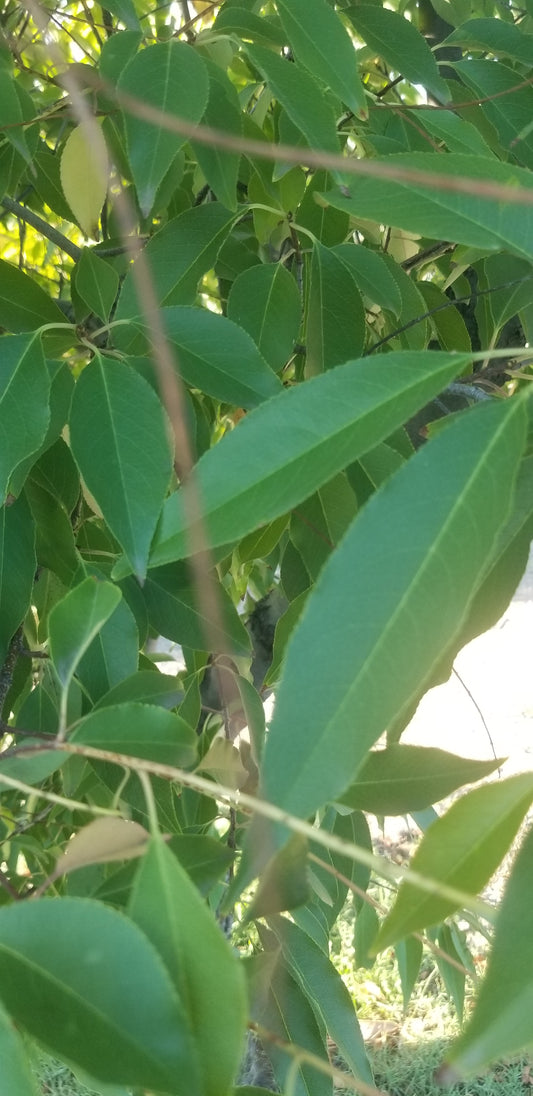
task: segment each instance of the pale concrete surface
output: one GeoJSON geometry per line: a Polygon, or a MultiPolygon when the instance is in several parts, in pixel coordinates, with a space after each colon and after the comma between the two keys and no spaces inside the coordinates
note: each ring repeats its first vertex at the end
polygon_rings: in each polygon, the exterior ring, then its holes
{"type": "Polygon", "coordinates": [[[464,756],[487,759],[493,756],[488,731],[497,756],[508,758],[503,771],[505,775],[533,768],[533,550],[524,577],[510,605],[496,626],[471,642],[458,655],[455,666],[461,681],[454,673],[448,682],[430,691],[423,699],[412,722],[402,737],[402,742],[428,746],[436,746],[464,756]],[[478,705],[487,725],[486,729],[473,701],[478,705]]]}

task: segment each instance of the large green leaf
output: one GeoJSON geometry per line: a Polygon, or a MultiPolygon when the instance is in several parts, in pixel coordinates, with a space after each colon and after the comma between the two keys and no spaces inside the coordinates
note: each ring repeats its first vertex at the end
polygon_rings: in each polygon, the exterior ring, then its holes
{"type": "Polygon", "coordinates": [[[0,70],[0,132],[7,138],[14,148],[27,162],[32,161],[25,134],[23,113],[14,78],[3,66],[0,70]]]}
{"type": "Polygon", "coordinates": [[[72,590],[59,602],[54,606],[49,618],[50,654],[55,670],[62,685],[65,689],[70,682],[80,660],[102,626],[109,618],[121,599],[121,591],[110,582],[103,582],[91,577],[86,579],[72,590]]]}
{"type": "MultiPolygon", "coordinates": [[[[207,104],[209,91],[209,80],[206,68],[199,54],[187,42],[172,40],[143,49],[127,64],[118,81],[118,91],[137,97],[141,89],[144,102],[166,113],[177,115],[189,122],[199,123],[207,104]]],[[[125,106],[124,117],[129,159],[142,213],[147,216],[151,210],[158,188],[185,139],[153,123],[139,118],[125,106]]]]}
{"type": "Polygon", "coordinates": [[[37,1080],[30,1067],[27,1050],[15,1025],[0,1002],[0,1060],[2,1064],[2,1082],[10,1096],[38,1096],[37,1080]]]}
{"type": "Polygon", "coordinates": [[[95,710],[78,725],[70,738],[72,742],[135,757],[143,758],[164,764],[183,767],[192,765],[196,758],[196,735],[186,722],[176,714],[156,705],[128,702],[95,710]]]}
{"type": "Polygon", "coordinates": [[[167,638],[196,650],[211,650],[239,654],[248,654],[250,647],[248,634],[229,596],[220,583],[213,577],[208,606],[200,598],[191,572],[185,564],[179,563],[150,570],[143,591],[151,626],[167,638]]]}
{"type": "Polygon", "coordinates": [[[333,249],[333,253],[339,258],[351,269],[354,279],[360,290],[372,301],[398,316],[401,311],[402,298],[398,284],[380,254],[360,245],[346,244],[340,244],[333,249]]]}
{"type": "Polygon", "coordinates": [[[73,273],[73,286],[89,310],[103,321],[107,321],[116,297],[119,285],[119,277],[115,269],[92,249],[85,247],[73,273]]]}
{"type": "Polygon", "coordinates": [[[260,353],[248,333],[227,318],[204,309],[177,306],[162,309],[161,314],[170,344],[176,350],[178,367],[185,381],[192,386],[219,400],[247,408],[252,408],[278,394],[281,389],[281,384],[260,353]]]}
{"type": "Polygon", "coordinates": [[[49,403],[50,377],[44,358],[40,338],[32,335],[3,336],[0,346],[0,503],[4,502],[11,476],[17,467],[31,455],[37,452],[46,434],[50,418],[49,403]]]}
{"type": "Polygon", "coordinates": [[[307,308],[306,349],[306,369],[309,375],[320,373],[361,354],[365,339],[365,314],[359,289],[351,271],[333,251],[316,241],[313,246],[310,270],[310,281],[307,308]]]}
{"type": "Polygon", "coordinates": [[[288,968],[312,1006],[318,1010],[329,1034],[334,1039],[344,1060],[356,1077],[372,1085],[372,1073],[366,1053],[354,1006],[349,993],[340,976],[329,959],[301,928],[284,918],[276,917],[268,920],[282,947],[282,953],[288,968]]]}
{"type": "MultiPolygon", "coordinates": [[[[148,242],[142,255],[149,266],[153,288],[157,300],[161,305],[194,304],[199,280],[214,264],[217,255],[233,224],[234,217],[221,203],[211,202],[187,210],[164,225],[148,242]]],[[[138,300],[134,275],[130,271],[126,276],[120,295],[114,319],[131,319],[143,314],[142,302],[138,300]]],[[[128,327],[116,327],[113,334],[115,344],[126,351],[134,344],[135,332],[128,327]]]]}
{"type": "Polygon", "coordinates": [[[264,759],[262,788],[265,798],[302,817],[343,792],[355,775],[369,750],[399,709],[417,692],[462,624],[479,573],[486,564],[494,539],[507,515],[524,439],[524,404],[499,402],[476,408],[459,417],[399,469],[367,503],[324,568],[289,645],[264,759]]]}
{"type": "Polygon", "coordinates": [[[98,902],[84,899],[62,898],[15,904],[0,910],[0,974],[3,1002],[11,1017],[54,1054],[70,1059],[101,1080],[199,1096],[202,1090],[194,1066],[189,1025],[184,1008],[153,945],[129,919],[98,902]]]}
{"type": "Polygon", "coordinates": [[[10,506],[0,507],[0,665],[4,664],[11,639],[24,618],[29,607],[37,563],[35,551],[35,529],[31,511],[25,498],[21,497],[10,506]]]}
{"type": "Polygon", "coordinates": [[[0,325],[9,331],[16,333],[34,331],[42,325],[50,323],[65,323],[65,316],[54,301],[42,290],[36,281],[11,264],[0,259],[0,325]]]}
{"type": "MultiPolygon", "coordinates": [[[[207,66],[209,78],[209,97],[203,118],[203,124],[240,138],[242,131],[242,116],[238,96],[235,88],[221,68],[213,62],[203,61],[207,66]]],[[[198,159],[198,163],[209,185],[219,201],[227,208],[233,211],[237,210],[237,185],[240,162],[240,155],[225,149],[193,142],[192,146],[198,159]]]]}
{"type": "Polygon", "coordinates": [[[512,1057],[533,1041],[533,940],[531,932],[531,911],[533,900],[533,834],[531,830],[526,836],[515,862],[497,917],[495,937],[485,977],[480,989],[475,1009],[466,1029],[448,1055],[449,1066],[445,1065],[441,1071],[443,1083],[453,1083],[464,1075],[479,1071],[492,1061],[512,1057]]]}
{"type": "Polygon", "coordinates": [[[246,331],[251,336],[263,357],[276,372],[282,369],[292,355],[298,336],[301,320],[302,305],[296,281],[282,264],[259,264],[242,271],[232,284],[227,304],[227,316],[246,331]]]}
{"type": "MultiPolygon", "coordinates": [[[[67,363],[63,362],[48,361],[47,366],[51,380],[49,400],[50,417],[45,436],[38,450],[30,455],[17,466],[10,480],[10,491],[17,496],[22,489],[29,471],[35,468],[35,463],[40,456],[50,451],[55,442],[59,448],[60,434],[66,422],[75,383],[67,363]]],[[[68,462],[71,453],[65,443],[61,441],[61,445],[67,453],[64,463],[68,462]]],[[[79,476],[77,494],[72,503],[72,509],[79,493],[79,476]]],[[[77,475],[73,460],[71,459],[72,464],[77,475]]]]}
{"type": "Polygon", "coordinates": [[[469,60],[456,63],[455,68],[468,89],[483,101],[481,108],[495,128],[503,147],[512,146],[514,158],[529,168],[533,167],[533,132],[530,125],[533,106],[533,90],[529,84],[522,85],[517,79],[517,72],[500,61],[496,65],[493,60],[469,60]]]}
{"type": "Polygon", "coordinates": [[[76,550],[72,524],[65,509],[54,495],[30,479],[26,485],[25,494],[30,506],[36,526],[36,553],[39,566],[50,568],[67,587],[71,585],[79,570],[82,578],[81,559],[76,550]]]}
{"type": "Polygon", "coordinates": [[[531,259],[531,240],[533,236],[533,204],[522,205],[481,197],[481,192],[471,195],[438,188],[438,176],[448,179],[467,178],[480,183],[497,183],[514,187],[519,186],[532,190],[533,184],[530,173],[520,167],[478,157],[451,153],[445,156],[437,153],[399,153],[373,162],[428,172],[435,177],[435,185],[396,181],[389,178],[358,178],[353,197],[347,197],[339,191],[331,191],[325,196],[331,204],[360,218],[375,220],[438,240],[444,239],[488,250],[509,250],[527,259],[531,259]]]}
{"type": "MultiPolygon", "coordinates": [[[[455,802],[445,815],[435,821],[428,829],[411,862],[411,869],[432,879],[475,895],[484,887],[500,863],[516,833],[533,798],[533,773],[525,773],[475,789],[455,802]]],[[[435,894],[422,893],[415,885],[406,880],[401,884],[395,904],[383,923],[374,946],[376,952],[417,930],[438,923],[455,910],[457,905],[435,894]]]]}
{"type": "Polygon", "coordinates": [[[133,369],[122,362],[95,354],[92,362],[86,367],[76,385],[70,415],[70,437],[71,447],[83,478],[96,500],[112,533],[120,543],[137,576],[144,579],[151,541],[168,486],[172,469],[172,459],[168,436],[168,426],[161,404],[152,388],[133,369]]]}
{"type": "Polygon", "coordinates": [[[495,53],[500,57],[505,55],[529,65],[531,59],[533,46],[533,36],[529,33],[525,33],[521,26],[500,19],[480,18],[474,18],[461,23],[449,36],[445,41],[446,45],[457,44],[470,48],[475,47],[495,53]]]}
{"type": "MultiPolygon", "coordinates": [[[[297,64],[290,61],[261,46],[246,46],[247,52],[253,64],[260,72],[269,85],[273,95],[285,109],[290,119],[302,134],[311,147],[339,153],[340,148],[336,130],[334,111],[329,100],[325,97],[321,88],[313,78],[297,64]]],[[[303,151],[302,158],[306,158],[303,151]]]]}
{"type": "Polygon", "coordinates": [[[446,102],[450,96],[447,84],[440,75],[436,60],[427,43],[414,24],[398,13],[376,4],[363,4],[350,6],[349,18],[358,33],[370,48],[392,68],[402,74],[404,78],[415,84],[420,84],[442,101],[446,102]]]}
{"type": "Polygon", "coordinates": [[[378,815],[396,815],[424,809],[449,795],[458,788],[481,779],[496,769],[500,762],[496,760],[486,761],[472,760],[456,756],[440,749],[396,744],[384,750],[377,750],[370,753],[358,773],[356,780],[341,797],[341,802],[354,808],[371,812],[378,815]]]}
{"type": "Polygon", "coordinates": [[[113,612],[94,638],[81,659],[77,669],[77,676],[93,702],[97,701],[136,671],[139,657],[139,634],[133,613],[123,597],[113,612]]]}
{"type": "Polygon", "coordinates": [[[368,115],[365,91],[360,78],[354,45],[338,17],[325,0],[276,0],[282,23],[296,58],[316,78],[324,82],[355,115],[365,119],[368,115]]]}
{"type": "MultiPolygon", "coordinates": [[[[196,467],[197,484],[201,496],[205,526],[212,547],[240,539],[261,524],[286,513],[361,454],[370,449],[441,390],[467,364],[467,357],[428,352],[417,354],[394,353],[372,361],[350,362],[298,387],[287,390],[246,417],[235,430],[225,436],[215,449],[204,454],[196,467]]],[[[165,503],[151,558],[151,566],[186,557],[190,551],[185,507],[179,492],[165,503]]]]}
{"type": "Polygon", "coordinates": [[[129,906],[129,913],[158,950],[191,1019],[195,1058],[203,1096],[219,1096],[227,1091],[235,1075],[241,1055],[246,1021],[246,996],[242,966],[185,870],[161,839],[154,839],[138,870],[129,906]]]}

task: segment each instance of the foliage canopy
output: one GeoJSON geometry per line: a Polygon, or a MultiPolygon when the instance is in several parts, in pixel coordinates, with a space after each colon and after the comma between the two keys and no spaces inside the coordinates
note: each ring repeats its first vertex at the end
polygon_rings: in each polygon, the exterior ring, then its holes
{"type": "Polygon", "coordinates": [[[437,954],[446,984],[460,1015],[473,963],[457,917],[464,909],[475,926],[495,922],[489,965],[475,1011],[441,1075],[451,1080],[532,1042],[531,835],[525,838],[499,911],[477,898],[508,850],[533,799],[533,773],[504,778],[467,792],[437,819],[433,804],[498,767],[403,743],[401,735],[425,690],[447,677],[459,647],[497,620],[520,581],[533,533],[533,492],[528,349],[533,333],[533,8],[488,0],[431,0],[355,4],[347,0],[240,0],[152,5],[146,0],[4,3],[0,16],[0,418],[0,698],[1,705],[0,1042],[5,1090],[12,1096],[35,1094],[24,1040],[28,1036],[91,1077],[109,1095],[222,1096],[259,1080],[257,1071],[240,1072],[247,1025],[258,1031],[280,1090],[316,1096],[333,1092],[326,1037],[334,1039],[363,1092],[375,1091],[354,1006],[328,955],[329,933],[352,891],[358,956],[395,946],[407,1003],[425,946],[437,954]],[[367,815],[412,814],[425,834],[405,874],[373,853],[367,815]],[[400,884],[393,908],[381,923],[365,900],[371,871],[400,884]],[[181,646],[185,663],[176,677],[160,672],[151,642],[159,634],[181,646]],[[267,729],[262,696],[276,687],[275,714],[267,729]]]}

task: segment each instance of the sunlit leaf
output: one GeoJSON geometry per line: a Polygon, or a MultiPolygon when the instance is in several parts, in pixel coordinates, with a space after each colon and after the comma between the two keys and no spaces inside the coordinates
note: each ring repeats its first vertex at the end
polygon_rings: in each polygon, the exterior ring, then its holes
{"type": "Polygon", "coordinates": [[[62,153],[60,167],[62,188],[66,199],[85,235],[93,239],[98,239],[98,222],[107,191],[108,179],[108,158],[106,142],[98,124],[95,120],[91,126],[80,125],[73,130],[68,138],[62,153]]]}

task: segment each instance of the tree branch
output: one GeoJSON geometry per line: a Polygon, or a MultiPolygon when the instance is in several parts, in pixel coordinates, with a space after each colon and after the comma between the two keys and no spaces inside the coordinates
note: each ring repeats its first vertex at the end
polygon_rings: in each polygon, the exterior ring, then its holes
{"type": "Polygon", "coordinates": [[[34,212],[5,195],[1,200],[1,205],[9,212],[23,220],[43,235],[76,262],[81,258],[82,250],[63,234],[34,212]]]}

